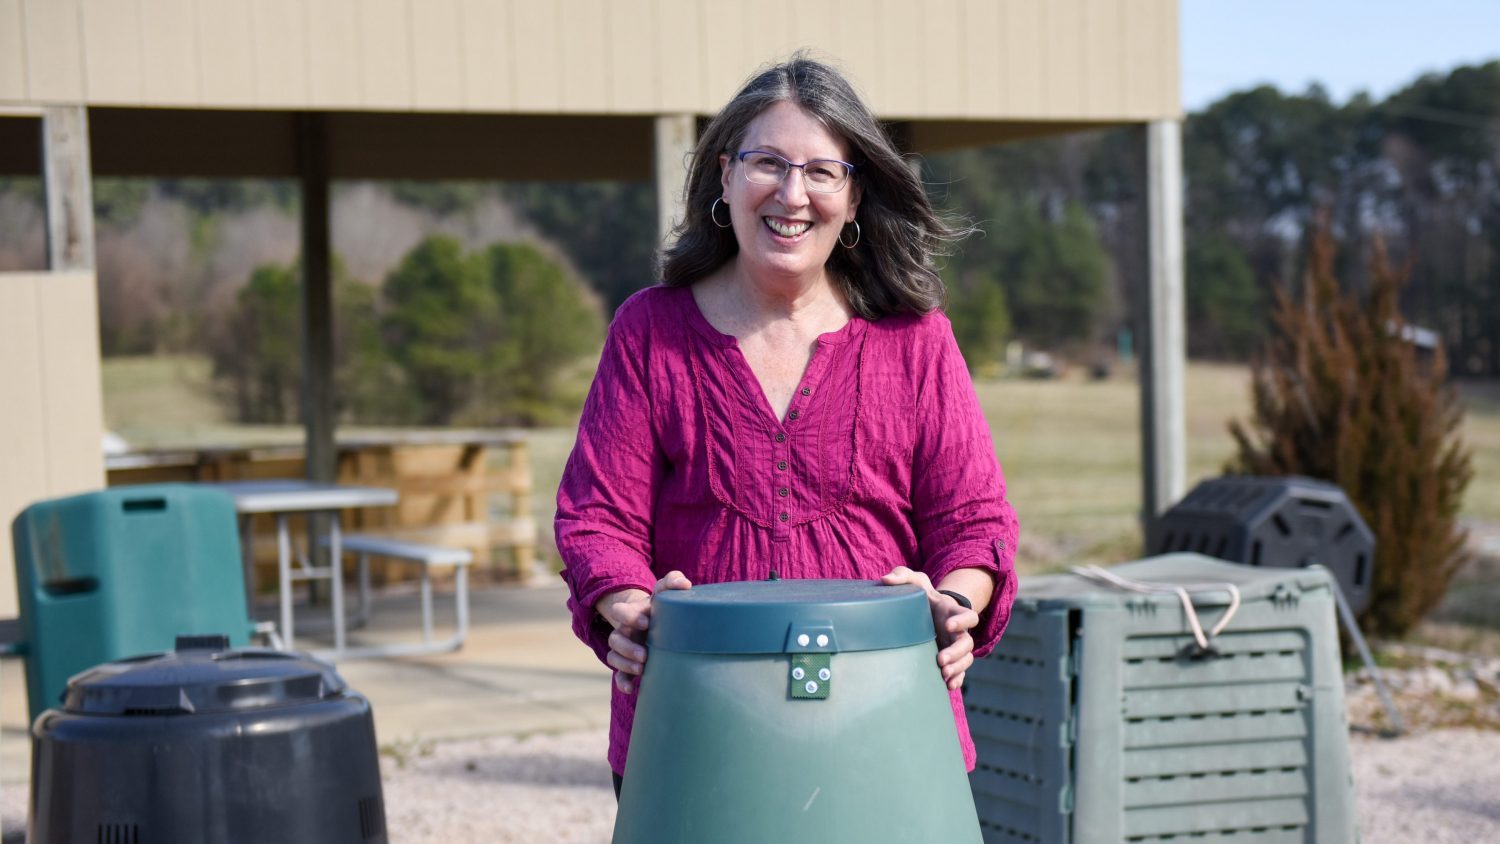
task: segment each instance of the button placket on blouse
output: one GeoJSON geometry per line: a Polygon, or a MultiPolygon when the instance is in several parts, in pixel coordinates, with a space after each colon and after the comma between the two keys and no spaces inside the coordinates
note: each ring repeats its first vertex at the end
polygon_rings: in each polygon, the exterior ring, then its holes
{"type": "Polygon", "coordinates": [[[772,486],[778,489],[778,496],[774,498],[773,538],[779,541],[786,541],[789,537],[789,523],[790,517],[787,498],[789,481],[784,474],[790,461],[790,439],[784,430],[778,430],[774,435],[774,455],[777,471],[772,473],[772,486]]]}
{"type": "MultiPolygon", "coordinates": [[[[775,522],[774,539],[783,540],[788,539],[790,515],[789,500],[791,478],[781,473],[788,472],[790,449],[789,437],[784,429],[775,434],[776,471],[772,478],[772,485],[775,490],[776,509],[777,513],[775,522]]],[[[795,404],[789,407],[783,429],[800,419],[801,411],[795,404]]],[[[811,387],[803,386],[799,391],[800,396],[807,397],[811,395],[811,387]]]]}

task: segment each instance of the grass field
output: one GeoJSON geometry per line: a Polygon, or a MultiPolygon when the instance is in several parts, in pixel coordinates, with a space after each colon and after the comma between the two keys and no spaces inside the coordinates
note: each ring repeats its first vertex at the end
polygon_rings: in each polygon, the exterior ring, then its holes
{"type": "MultiPolygon", "coordinates": [[[[1054,380],[1000,380],[980,382],[977,386],[1023,527],[1021,550],[1023,567],[1031,571],[1086,562],[1111,562],[1134,558],[1141,553],[1138,519],[1141,498],[1137,386],[1131,378],[1096,381],[1065,378],[1054,380]]],[[[287,426],[245,426],[228,423],[211,396],[207,362],[196,358],[111,358],[103,367],[106,424],[138,447],[194,446],[207,444],[296,442],[301,436],[299,428],[287,426]]],[[[1226,422],[1248,412],[1248,369],[1238,366],[1191,364],[1187,371],[1189,485],[1217,474],[1233,449],[1226,422]]],[[[1467,494],[1465,516],[1500,526],[1500,384],[1464,388],[1467,405],[1466,438],[1474,451],[1476,477],[1467,494]]],[[[554,491],[573,439],[572,428],[543,428],[529,432],[537,492],[535,509],[541,525],[550,525],[554,491]]]]}

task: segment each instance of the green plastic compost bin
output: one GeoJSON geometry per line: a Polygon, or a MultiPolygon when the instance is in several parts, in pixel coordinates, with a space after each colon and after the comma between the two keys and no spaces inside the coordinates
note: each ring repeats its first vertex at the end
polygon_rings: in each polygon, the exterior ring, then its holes
{"type": "Polygon", "coordinates": [[[979,842],[980,834],[948,694],[936,662],[936,648],[928,601],[920,588],[843,580],[781,580],[708,585],[657,594],[648,641],[650,654],[642,680],[614,836],[616,844],[647,842],[979,842]]]}
{"type": "Polygon", "coordinates": [[[98,664],[139,654],[172,650],[177,636],[228,630],[231,646],[247,645],[254,623],[249,619],[234,504],[225,492],[190,485],[163,484],[121,487],[35,503],[19,515],[12,524],[22,634],[25,645],[29,707],[32,719],[60,701],[71,676],[98,664]]]}
{"type": "Polygon", "coordinates": [[[1172,554],[1117,566],[1107,571],[1120,582],[1073,573],[1028,578],[1022,585],[1003,641],[967,673],[966,706],[979,757],[972,783],[985,841],[1078,844],[1233,842],[1237,844],[1320,844],[1358,840],[1331,575],[1326,570],[1242,567],[1195,554],[1172,554]],[[1186,592],[1208,647],[1200,646],[1177,586],[1186,592]]]}

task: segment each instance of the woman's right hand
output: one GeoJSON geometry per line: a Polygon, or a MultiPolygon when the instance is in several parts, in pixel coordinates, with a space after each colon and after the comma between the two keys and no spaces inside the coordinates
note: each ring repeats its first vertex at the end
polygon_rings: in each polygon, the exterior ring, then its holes
{"type": "MultiPolygon", "coordinates": [[[[638,588],[628,588],[605,594],[595,603],[595,610],[614,628],[607,640],[609,648],[606,661],[614,670],[614,683],[621,692],[631,695],[635,688],[635,678],[641,675],[647,655],[645,643],[652,606],[651,595],[638,588]]],[[[652,594],[665,589],[689,589],[693,585],[681,572],[674,570],[659,580],[655,586],[652,594]]]]}

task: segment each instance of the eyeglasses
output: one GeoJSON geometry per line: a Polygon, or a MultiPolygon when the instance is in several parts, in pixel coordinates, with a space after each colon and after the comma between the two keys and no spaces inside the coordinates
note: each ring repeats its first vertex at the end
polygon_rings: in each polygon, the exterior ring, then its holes
{"type": "Polygon", "coordinates": [[[736,157],[743,165],[742,169],[746,179],[751,183],[763,185],[779,185],[793,168],[802,169],[805,186],[810,190],[823,193],[836,193],[844,187],[855,168],[853,164],[833,159],[815,159],[802,164],[796,164],[775,153],[759,150],[738,152],[736,157]]]}

